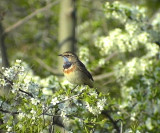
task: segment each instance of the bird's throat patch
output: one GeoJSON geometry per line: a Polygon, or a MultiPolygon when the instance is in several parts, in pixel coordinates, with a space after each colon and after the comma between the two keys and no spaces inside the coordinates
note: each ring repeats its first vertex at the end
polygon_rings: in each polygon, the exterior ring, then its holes
{"type": "Polygon", "coordinates": [[[64,64],[63,67],[65,69],[66,69],[70,68],[72,64],[69,62],[68,62],[64,64]]]}
{"type": "Polygon", "coordinates": [[[63,72],[66,74],[68,74],[72,72],[76,69],[76,65],[72,65],[68,68],[64,68],[63,72]]]}

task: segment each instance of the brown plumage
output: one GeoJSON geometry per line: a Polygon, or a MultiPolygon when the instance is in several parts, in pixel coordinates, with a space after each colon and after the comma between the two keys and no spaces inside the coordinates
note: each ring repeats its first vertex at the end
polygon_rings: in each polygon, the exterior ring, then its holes
{"type": "Polygon", "coordinates": [[[78,58],[78,56],[71,52],[66,52],[58,56],[62,56],[64,60],[63,70],[64,74],[68,81],[72,83],[72,84],[83,85],[87,85],[92,88],[93,86],[93,80],[92,76],[88,70],[87,70],[85,66],[78,58]]]}

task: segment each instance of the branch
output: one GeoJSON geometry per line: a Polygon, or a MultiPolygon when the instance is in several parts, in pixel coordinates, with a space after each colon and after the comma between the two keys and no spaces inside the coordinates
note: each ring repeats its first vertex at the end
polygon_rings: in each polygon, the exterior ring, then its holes
{"type": "Polygon", "coordinates": [[[23,90],[19,89],[20,92],[24,93],[33,98],[33,95],[30,93],[23,90]]]}
{"type": "Polygon", "coordinates": [[[106,84],[110,84],[116,81],[112,79],[110,79],[110,80],[104,83],[103,82],[103,86],[108,85],[106,84]]]}
{"type": "Polygon", "coordinates": [[[83,92],[82,90],[82,92],[76,95],[74,95],[68,98],[63,100],[64,101],[61,101],[55,105],[52,105],[48,107],[47,108],[44,112],[43,110],[43,113],[39,115],[47,114],[46,113],[49,109],[54,107],[55,106],[64,102],[72,99],[82,94],[83,92]]]}
{"type": "Polygon", "coordinates": [[[110,120],[117,132],[117,133],[121,133],[119,128],[117,124],[119,121],[120,120],[117,121],[113,120],[113,118],[109,115],[107,111],[103,110],[105,111],[102,111],[103,116],[104,115],[110,120]]]}
{"type": "Polygon", "coordinates": [[[59,3],[60,1],[61,0],[56,0],[58,1],[55,1],[52,3],[47,4],[45,7],[38,9],[33,12],[27,16],[17,22],[6,29],[3,34],[6,34],[14,30],[24,24],[29,20],[35,16],[39,13],[43,12],[47,10],[53,6],[59,3]]]}
{"type": "Polygon", "coordinates": [[[60,72],[56,69],[54,69],[43,62],[40,58],[36,57],[34,57],[35,61],[48,71],[57,76],[63,76],[63,74],[59,73],[60,72]]]}
{"type": "Polygon", "coordinates": [[[4,113],[15,114],[19,114],[19,112],[11,112],[7,110],[2,110],[4,109],[0,108],[0,111],[4,113]]]}
{"type": "Polygon", "coordinates": [[[100,74],[102,75],[97,75],[92,78],[95,80],[100,80],[110,77],[114,75],[114,72],[109,72],[111,73],[100,74]]]}
{"type": "MultiPolygon", "coordinates": [[[[12,88],[13,82],[11,81],[0,71],[0,73],[3,77],[6,81],[7,79],[7,81],[10,85],[11,89],[12,88]]],[[[20,89],[19,87],[19,91],[26,94],[31,97],[32,97],[34,96],[30,93],[20,89]]]]}
{"type": "MultiPolygon", "coordinates": [[[[118,52],[117,51],[107,57],[105,60],[105,63],[112,59],[114,57],[118,55],[118,52]]],[[[92,73],[93,75],[98,72],[102,69],[102,68],[101,64],[100,66],[96,67],[93,71],[92,73]]]]}
{"type": "Polygon", "coordinates": [[[9,67],[9,63],[8,59],[7,50],[5,44],[5,37],[6,37],[3,33],[4,31],[2,23],[0,21],[0,46],[1,52],[2,66],[5,67],[9,67]]]}
{"type": "Polygon", "coordinates": [[[160,7],[153,15],[149,20],[149,24],[152,24],[153,21],[157,16],[160,12],[160,7]]]}

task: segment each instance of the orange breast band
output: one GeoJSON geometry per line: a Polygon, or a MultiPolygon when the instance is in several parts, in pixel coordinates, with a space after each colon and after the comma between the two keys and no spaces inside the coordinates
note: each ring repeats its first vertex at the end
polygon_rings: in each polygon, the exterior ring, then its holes
{"type": "Polygon", "coordinates": [[[65,69],[62,71],[66,74],[68,74],[72,72],[76,69],[76,65],[72,65],[70,68],[66,69],[65,69]]]}

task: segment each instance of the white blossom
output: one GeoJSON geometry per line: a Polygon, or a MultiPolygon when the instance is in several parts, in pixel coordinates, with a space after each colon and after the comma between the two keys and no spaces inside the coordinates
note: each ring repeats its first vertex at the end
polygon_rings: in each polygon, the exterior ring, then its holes
{"type": "Polygon", "coordinates": [[[146,127],[150,130],[154,129],[153,128],[152,123],[152,121],[150,117],[149,118],[148,117],[146,121],[145,124],[146,122],[146,127]]]}
{"type": "Polygon", "coordinates": [[[66,112],[62,110],[60,116],[64,118],[65,116],[66,118],[66,112]]]}
{"type": "Polygon", "coordinates": [[[35,98],[31,98],[31,103],[35,105],[36,105],[41,102],[40,101],[40,100],[35,98]]]}
{"type": "Polygon", "coordinates": [[[133,121],[135,121],[135,118],[136,114],[134,113],[132,113],[130,119],[133,121]]]}
{"type": "Polygon", "coordinates": [[[90,106],[90,105],[87,101],[86,103],[86,107],[88,110],[90,112],[95,115],[97,115],[101,113],[100,109],[96,107],[90,106]]]}
{"type": "Polygon", "coordinates": [[[16,63],[19,63],[19,65],[22,61],[18,59],[17,58],[16,63]]]}
{"type": "Polygon", "coordinates": [[[25,113],[21,112],[18,114],[18,118],[21,119],[25,117],[25,113]]]}
{"type": "Polygon", "coordinates": [[[97,107],[102,111],[103,110],[105,105],[106,105],[106,99],[104,98],[102,99],[100,99],[97,103],[97,107]]]}
{"type": "Polygon", "coordinates": [[[8,133],[12,131],[12,127],[7,125],[7,127],[6,125],[7,131],[8,133]]]}
{"type": "Polygon", "coordinates": [[[31,113],[34,115],[37,113],[33,108],[30,112],[31,113]]]}
{"type": "Polygon", "coordinates": [[[56,105],[58,102],[59,104],[59,101],[57,97],[56,97],[52,99],[51,104],[56,105]]]}

